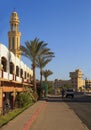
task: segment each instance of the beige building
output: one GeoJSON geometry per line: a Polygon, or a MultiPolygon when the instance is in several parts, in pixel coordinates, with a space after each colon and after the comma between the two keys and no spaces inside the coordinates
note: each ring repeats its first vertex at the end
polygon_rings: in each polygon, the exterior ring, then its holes
{"type": "Polygon", "coordinates": [[[61,80],[55,79],[53,83],[54,88],[59,88],[60,86],[60,88],[65,86],[66,85],[70,85],[71,83],[71,81],[69,80],[63,80],[59,79],[61,80]]]}
{"type": "Polygon", "coordinates": [[[60,79],[55,79],[53,82],[53,87],[55,91],[55,93],[59,93],[60,95],[60,90],[63,86],[65,89],[65,85],[67,88],[67,86],[71,86],[71,80],[60,80],[62,79],[58,80],[60,79]]]}
{"type": "Polygon", "coordinates": [[[91,89],[91,80],[85,79],[85,88],[87,89],[91,89]]]}
{"type": "Polygon", "coordinates": [[[75,91],[80,91],[84,89],[85,84],[85,80],[82,79],[83,75],[82,71],[80,69],[76,69],[78,70],[75,70],[75,72],[70,72],[71,83],[72,89],[73,87],[75,91]]]}

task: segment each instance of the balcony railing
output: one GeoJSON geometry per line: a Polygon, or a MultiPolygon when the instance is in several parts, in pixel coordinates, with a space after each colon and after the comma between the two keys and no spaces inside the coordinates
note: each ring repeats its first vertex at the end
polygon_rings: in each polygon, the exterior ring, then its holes
{"type": "Polygon", "coordinates": [[[19,78],[21,77],[14,75],[16,74],[11,74],[7,72],[5,72],[2,70],[0,70],[0,78],[2,78],[6,80],[14,80],[20,83],[27,82],[28,84],[31,80],[28,78],[29,79],[19,78]]]}

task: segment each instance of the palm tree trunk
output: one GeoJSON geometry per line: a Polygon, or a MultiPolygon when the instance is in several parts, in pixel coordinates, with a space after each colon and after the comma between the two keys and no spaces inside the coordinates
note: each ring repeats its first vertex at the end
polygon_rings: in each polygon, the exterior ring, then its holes
{"type": "Polygon", "coordinates": [[[42,68],[40,68],[40,85],[42,88],[42,68]]]}
{"type": "Polygon", "coordinates": [[[45,81],[47,82],[47,77],[45,77],[45,81]]]}
{"type": "Polygon", "coordinates": [[[34,92],[36,92],[36,78],[35,71],[36,67],[34,66],[36,66],[34,62],[33,64],[33,82],[34,92]]]}

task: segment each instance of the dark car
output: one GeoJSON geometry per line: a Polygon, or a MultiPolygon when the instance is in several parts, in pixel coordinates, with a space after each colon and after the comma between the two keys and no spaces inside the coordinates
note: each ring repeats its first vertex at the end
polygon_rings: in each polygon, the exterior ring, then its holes
{"type": "Polygon", "coordinates": [[[74,96],[74,90],[72,89],[67,89],[65,93],[65,96],[66,98],[69,97],[73,98],[74,96]]]}

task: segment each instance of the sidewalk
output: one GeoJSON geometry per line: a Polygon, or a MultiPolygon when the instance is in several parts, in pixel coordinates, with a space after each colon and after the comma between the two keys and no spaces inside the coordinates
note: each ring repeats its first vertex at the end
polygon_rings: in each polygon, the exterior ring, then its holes
{"type": "Polygon", "coordinates": [[[14,119],[7,124],[1,128],[0,129],[1,130],[31,130],[29,129],[33,130],[88,130],[88,129],[77,116],[71,109],[69,109],[68,105],[64,103],[58,103],[42,101],[39,101],[37,102],[32,106],[26,110],[14,119]],[[55,110],[55,114],[54,112],[55,110]],[[36,122],[35,120],[36,118],[36,122]],[[44,119],[44,123],[43,121],[44,119]],[[47,124],[48,122],[48,126],[47,124]],[[43,126],[43,129],[42,128],[43,126]],[[46,128],[47,126],[47,129],[46,128]]]}
{"type": "Polygon", "coordinates": [[[56,101],[58,102],[53,101],[55,102],[48,101],[47,104],[40,113],[37,119],[36,120],[31,126],[29,130],[88,130],[88,128],[86,126],[79,118],[69,106],[64,102],[60,102],[56,101]]]}
{"type": "Polygon", "coordinates": [[[45,101],[39,101],[37,102],[32,106],[27,109],[22,113],[16,117],[16,118],[12,120],[7,124],[0,128],[0,130],[28,130],[28,128],[33,122],[36,118],[41,110],[44,106],[45,105],[45,101]]]}

